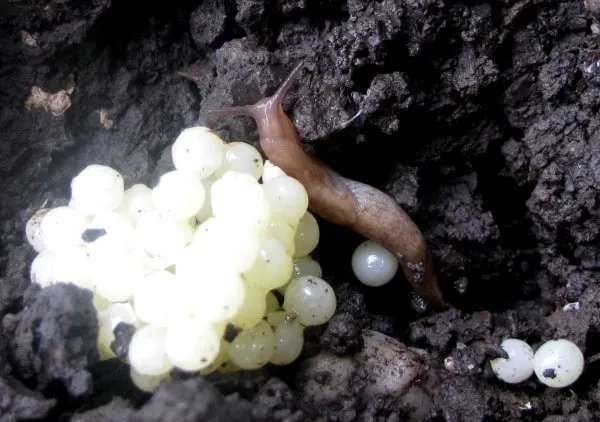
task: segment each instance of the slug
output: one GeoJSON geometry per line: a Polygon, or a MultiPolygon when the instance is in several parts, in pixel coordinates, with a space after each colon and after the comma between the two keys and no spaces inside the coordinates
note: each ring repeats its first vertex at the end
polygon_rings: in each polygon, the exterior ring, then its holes
{"type": "Polygon", "coordinates": [[[402,208],[390,197],[378,189],[363,183],[345,178],[303,150],[301,139],[295,127],[283,110],[282,103],[284,98],[300,71],[303,63],[299,63],[274,94],[251,105],[224,108],[208,110],[206,114],[214,116],[251,116],[256,122],[260,139],[260,146],[270,161],[290,176],[300,181],[306,188],[309,198],[309,210],[332,223],[347,227],[367,238],[378,242],[397,257],[405,275],[414,290],[434,308],[439,309],[445,306],[441,291],[433,268],[432,261],[426,242],[420,230],[402,208]]]}

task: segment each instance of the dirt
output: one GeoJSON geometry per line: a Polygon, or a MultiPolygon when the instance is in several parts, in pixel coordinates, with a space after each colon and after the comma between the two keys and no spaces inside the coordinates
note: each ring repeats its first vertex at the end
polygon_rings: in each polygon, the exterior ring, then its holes
{"type": "MultiPolygon", "coordinates": [[[[515,386],[505,385],[492,375],[484,349],[506,337],[519,337],[535,347],[551,338],[569,338],[581,347],[587,359],[600,352],[600,118],[600,46],[583,1],[503,0],[489,3],[430,0],[264,0],[133,2],[54,0],[46,1],[0,1],[0,222],[0,421],[34,420],[119,421],[299,421],[402,420],[388,400],[359,401],[360,380],[333,406],[312,407],[302,396],[307,379],[302,362],[321,353],[352,357],[361,347],[360,332],[370,328],[426,351],[437,379],[429,421],[600,421],[599,363],[589,362],[582,377],[569,389],[547,389],[534,379],[515,386]],[[243,118],[208,121],[202,115],[207,108],[250,103],[271,93],[301,59],[305,67],[285,104],[308,150],[347,177],[367,182],[388,192],[413,216],[428,240],[450,309],[434,314],[410,292],[401,276],[379,289],[361,287],[350,272],[349,258],[360,237],[321,221],[322,236],[317,255],[338,296],[338,314],[327,326],[309,331],[302,358],[288,367],[210,377],[180,376],[150,396],[137,391],[128,379],[127,366],[117,361],[100,362],[94,344],[97,323],[88,293],[71,286],[57,285],[42,291],[29,286],[28,267],[35,254],[24,240],[24,224],[35,209],[67,203],[70,179],[90,162],[110,165],[122,172],[127,183],[152,183],[170,166],[170,145],[183,127],[207,123],[228,139],[257,143],[253,121],[243,118]]],[[[596,13],[597,1],[585,2],[596,13]]]]}

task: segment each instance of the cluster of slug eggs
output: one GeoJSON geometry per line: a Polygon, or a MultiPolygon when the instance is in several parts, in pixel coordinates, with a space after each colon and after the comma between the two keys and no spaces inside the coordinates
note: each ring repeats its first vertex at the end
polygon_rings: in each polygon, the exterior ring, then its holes
{"type": "Polygon", "coordinates": [[[154,189],[139,183],[125,190],[122,175],[108,166],[90,165],[72,180],[70,205],[38,211],[27,223],[26,234],[29,242],[39,253],[31,265],[31,280],[43,287],[58,282],[70,282],[93,291],[100,324],[98,345],[103,358],[112,357],[113,329],[122,322],[135,326],[136,330],[130,342],[128,356],[133,381],[141,388],[150,391],[175,367],[185,371],[211,372],[217,369],[256,369],[268,363],[283,365],[294,361],[302,351],[304,327],[326,323],[336,310],[336,299],[331,286],[323,280],[320,265],[309,256],[319,242],[319,228],[313,215],[307,211],[308,197],[303,185],[263,158],[255,148],[243,142],[224,143],[220,137],[204,126],[184,129],[171,148],[175,170],[163,174],[154,189]],[[273,293],[276,289],[284,298],[282,305],[273,293]],[[234,326],[235,335],[225,335],[234,326]]]}
{"type": "Polygon", "coordinates": [[[550,387],[563,388],[573,384],[582,374],[584,366],[584,358],[580,349],[572,342],[566,339],[552,340],[545,343],[534,353],[532,348],[524,341],[517,339],[505,339],[501,344],[501,348],[508,354],[509,358],[494,358],[490,363],[493,371],[498,378],[508,383],[515,384],[528,380],[534,372],[540,382],[550,387]]]}

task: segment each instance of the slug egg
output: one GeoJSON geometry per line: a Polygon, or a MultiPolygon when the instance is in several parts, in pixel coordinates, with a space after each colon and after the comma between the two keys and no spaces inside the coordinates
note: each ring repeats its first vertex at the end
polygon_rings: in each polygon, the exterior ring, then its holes
{"type": "Polygon", "coordinates": [[[184,220],[193,216],[202,208],[206,194],[201,180],[194,173],[188,173],[178,170],[168,172],[161,176],[158,184],[152,191],[152,199],[157,210],[162,214],[170,217],[176,220],[184,220]]]}
{"type": "Polygon", "coordinates": [[[313,276],[304,276],[292,280],[288,286],[285,293],[283,308],[287,311],[296,313],[301,324],[305,326],[321,325],[329,321],[335,312],[336,306],[336,299],[335,294],[332,288],[327,282],[320,278],[313,276]]]}
{"type": "Polygon", "coordinates": [[[96,164],[92,164],[87,167],[74,178],[71,183],[71,202],[75,208],[88,215],[94,215],[101,212],[112,211],[118,207],[124,195],[124,180],[120,173],[110,167],[96,164]]]}
{"type": "Polygon", "coordinates": [[[266,159],[263,169],[262,178],[263,184],[278,177],[286,175],[284,171],[280,168],[276,166],[270,161],[266,159]]]}
{"type": "Polygon", "coordinates": [[[41,220],[39,228],[42,242],[47,250],[58,250],[66,247],[77,246],[83,243],[81,236],[87,225],[87,221],[85,215],[75,209],[65,206],[61,206],[48,211],[41,220]]]}
{"type": "Polygon", "coordinates": [[[192,318],[180,320],[177,324],[172,325],[168,330],[165,339],[165,351],[170,363],[184,371],[197,371],[208,367],[216,358],[219,353],[220,343],[220,339],[217,333],[213,327],[206,323],[192,318]]]}
{"type": "Polygon", "coordinates": [[[214,182],[211,188],[211,198],[212,210],[215,217],[243,224],[256,229],[262,229],[267,227],[271,217],[271,212],[266,195],[262,187],[252,175],[234,171],[227,171],[221,178],[214,182]]]}
{"type": "Polygon", "coordinates": [[[223,175],[227,171],[231,170],[250,174],[258,180],[261,176],[263,172],[263,161],[259,151],[251,145],[244,142],[231,142],[226,144],[224,150],[224,159],[220,168],[216,171],[215,175],[219,177],[223,175]]]}
{"type": "Polygon", "coordinates": [[[41,223],[44,217],[50,210],[46,208],[42,208],[34,213],[34,215],[27,221],[25,230],[28,243],[33,247],[35,251],[39,253],[43,251],[46,247],[42,234],[41,229],[41,223]]]}
{"type": "Polygon", "coordinates": [[[205,127],[200,126],[184,129],[175,141],[172,147],[172,158],[176,169],[194,174],[201,179],[210,176],[222,165],[224,144],[220,137],[209,129],[205,127]]]}
{"type": "Polygon", "coordinates": [[[376,287],[381,286],[387,283],[395,276],[399,264],[397,259],[390,252],[377,242],[371,240],[367,240],[358,246],[352,256],[352,268],[355,275],[360,282],[368,286],[376,287]]]}
{"type": "Polygon", "coordinates": [[[132,223],[137,224],[142,215],[155,209],[152,197],[152,189],[144,184],[136,184],[125,190],[125,191],[122,201],[118,209],[119,213],[130,219],[132,223]]]}
{"type": "Polygon", "coordinates": [[[303,257],[309,255],[318,245],[320,237],[320,230],[316,218],[308,211],[300,218],[299,222],[294,240],[294,257],[303,257]]]}
{"type": "Polygon", "coordinates": [[[551,340],[543,344],[536,352],[533,359],[534,371],[540,382],[550,387],[559,388],[567,387],[572,384],[579,378],[583,371],[584,365],[584,357],[579,347],[569,340],[563,339],[551,340]]]}
{"type": "Polygon", "coordinates": [[[490,364],[495,375],[501,380],[507,383],[514,384],[522,382],[526,380],[533,374],[534,368],[533,360],[534,356],[532,348],[524,341],[517,339],[505,339],[501,344],[501,348],[509,355],[508,359],[502,358],[497,358],[490,361],[490,364]]]}
{"type": "Polygon", "coordinates": [[[160,376],[165,374],[172,369],[172,365],[168,359],[165,349],[165,342],[166,330],[152,325],[148,325],[137,330],[130,341],[128,353],[128,358],[131,365],[136,372],[142,375],[153,376],[160,376]]]}

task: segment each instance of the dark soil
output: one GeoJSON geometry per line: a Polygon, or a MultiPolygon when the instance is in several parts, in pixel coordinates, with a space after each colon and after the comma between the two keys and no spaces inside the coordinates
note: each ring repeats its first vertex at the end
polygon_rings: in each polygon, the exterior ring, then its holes
{"type": "MultiPolygon", "coordinates": [[[[548,390],[534,379],[516,386],[505,385],[492,375],[482,350],[508,336],[524,339],[534,347],[551,338],[567,338],[579,344],[587,358],[600,351],[600,46],[582,1],[504,0],[492,2],[425,0],[188,0],[150,1],[0,0],[0,310],[0,420],[153,421],[200,421],[403,420],[387,400],[362,403],[351,390],[335,405],[310,406],[303,396],[303,360],[323,351],[344,356],[358,351],[361,328],[371,328],[428,351],[437,379],[430,421],[600,421],[600,363],[589,363],[583,376],[570,389],[548,390]],[[90,162],[110,165],[122,172],[127,182],[153,183],[170,165],[170,145],[182,128],[204,122],[203,111],[210,107],[249,103],[270,94],[301,59],[306,66],[285,104],[308,149],[345,176],[385,189],[410,212],[428,239],[450,310],[432,314],[412,294],[401,277],[383,288],[364,288],[353,277],[348,260],[360,237],[323,222],[318,258],[339,296],[338,314],[328,326],[311,332],[301,361],[283,369],[269,368],[254,373],[180,379],[163,386],[150,398],[129,383],[127,367],[117,361],[99,362],[94,346],[97,324],[88,294],[72,286],[58,285],[42,291],[29,286],[28,267],[35,254],[24,240],[24,223],[46,200],[52,207],[67,201],[70,179],[90,162]],[[70,106],[25,107],[33,87],[70,97],[70,106]],[[579,301],[580,309],[566,312],[564,305],[579,301]],[[344,123],[361,109],[363,114],[347,127],[344,123]]],[[[253,121],[238,117],[208,123],[227,139],[257,141],[253,121]]]]}

